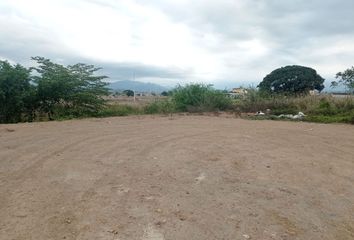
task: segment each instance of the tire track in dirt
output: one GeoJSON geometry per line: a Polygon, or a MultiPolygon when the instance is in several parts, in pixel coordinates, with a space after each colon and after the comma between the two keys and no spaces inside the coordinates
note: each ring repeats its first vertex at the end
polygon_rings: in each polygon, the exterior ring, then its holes
{"type": "MultiPolygon", "coordinates": [[[[141,195],[137,193],[137,189],[132,188],[132,186],[139,187],[136,184],[135,174],[131,174],[130,176],[126,176],[125,179],[126,184],[122,188],[126,187],[126,191],[120,199],[119,197],[119,207],[121,210],[119,213],[120,217],[128,219],[131,217],[131,212],[132,204],[131,199],[141,199],[141,195]]],[[[110,171],[109,173],[94,182],[90,188],[81,196],[83,196],[82,201],[86,204],[82,205],[82,209],[86,208],[90,205],[94,205],[97,200],[94,196],[97,196],[96,190],[102,188],[102,186],[111,186],[112,189],[117,185],[119,186],[116,175],[114,175],[114,171],[110,171]]],[[[182,139],[198,136],[205,134],[204,132],[200,134],[187,135],[183,135],[176,137],[169,137],[174,135],[173,134],[169,136],[159,137],[158,136],[159,142],[149,146],[139,151],[139,156],[146,156],[148,152],[153,151],[154,148],[162,147],[164,146],[160,144],[166,144],[178,140],[184,140],[182,139]]],[[[125,146],[129,146],[133,142],[142,143],[138,141],[143,139],[140,136],[136,138],[127,142],[125,142],[125,146]]],[[[112,143],[113,146],[108,148],[109,150],[104,153],[104,156],[107,157],[110,153],[114,153],[115,146],[112,143]]],[[[140,162],[145,160],[138,157],[135,157],[133,162],[140,162]]],[[[125,223],[121,223],[120,226],[122,228],[129,226],[129,222],[125,223]]],[[[149,202],[151,205],[155,200],[151,199],[149,202]]],[[[144,138],[148,137],[149,140],[150,138],[144,134],[144,138]]],[[[130,166],[130,171],[134,170],[130,166]]],[[[131,160],[128,164],[132,164],[131,160]]],[[[153,137],[156,134],[152,134],[153,137]]],[[[99,157],[103,157],[100,154],[99,157]]],[[[113,203],[108,203],[109,205],[113,203]]]]}
{"type": "MultiPolygon", "coordinates": [[[[349,153],[353,151],[350,143],[340,144],[341,139],[352,140],[354,131],[350,126],[327,125],[317,125],[308,138],[302,131],[309,128],[309,124],[280,122],[256,121],[191,116],[177,118],[172,121],[161,118],[150,119],[114,118],[102,120],[85,120],[68,123],[63,122],[41,126],[32,126],[32,130],[24,129],[25,136],[32,131],[33,137],[32,142],[21,138],[21,134],[15,126],[9,142],[4,137],[0,146],[13,146],[18,140],[16,165],[4,166],[6,178],[1,178],[0,191],[0,239],[88,239],[180,239],[246,239],[296,239],[351,239],[354,220],[352,216],[354,193],[351,187],[354,164],[349,153]],[[343,152],[338,159],[333,158],[334,151],[343,152]],[[30,153],[32,148],[41,150],[36,154],[30,153]],[[320,153],[313,154],[313,148],[320,153]],[[343,137],[333,134],[339,132],[343,137]]],[[[1,153],[8,161],[14,152],[1,153]]]]}
{"type": "MultiPolygon", "coordinates": [[[[132,199],[141,199],[141,194],[136,193],[141,190],[137,184],[134,173],[125,177],[124,182],[127,183],[123,186],[119,185],[119,176],[115,175],[113,170],[106,173],[106,174],[94,182],[90,188],[82,194],[82,203],[79,211],[83,211],[90,208],[89,206],[97,205],[97,201],[104,197],[98,195],[97,190],[108,186],[112,189],[117,188],[117,184],[120,190],[125,192],[119,199],[119,214],[120,218],[128,219],[131,217],[132,199]]],[[[165,145],[172,142],[177,143],[187,138],[199,137],[214,132],[215,131],[210,131],[201,133],[185,135],[185,134],[176,137],[174,133],[167,136],[163,136],[157,137],[158,142],[150,145],[139,151],[139,155],[134,152],[135,159],[129,161],[129,166],[130,165],[135,163],[143,163],[146,159],[143,158],[156,148],[164,148],[165,145]]],[[[135,136],[133,140],[125,142],[125,145],[120,145],[121,147],[128,146],[133,142],[144,144],[146,145],[146,143],[140,141],[146,138],[151,139],[155,134],[148,135],[144,134],[144,138],[135,136]]],[[[105,157],[109,157],[110,154],[115,152],[116,148],[115,143],[110,143],[111,146],[106,147],[107,151],[102,155],[98,155],[98,158],[105,157]]],[[[120,229],[129,228],[129,222],[124,223],[120,222],[120,229]]],[[[149,204],[158,205],[155,199],[149,200],[149,204]]],[[[113,201],[105,204],[108,205],[114,205],[113,201]]],[[[134,171],[134,167],[130,167],[129,172],[134,171]]],[[[124,162],[119,164],[121,166],[128,162],[124,162]]],[[[137,203],[141,201],[132,201],[137,203]]],[[[151,210],[150,214],[152,215],[153,211],[151,210]]],[[[141,224],[147,224],[146,222],[141,224]]]]}
{"type": "MultiPolygon", "coordinates": [[[[89,146],[94,145],[103,141],[111,141],[107,138],[114,138],[118,137],[122,134],[126,134],[128,132],[120,132],[118,133],[114,133],[103,135],[92,135],[88,137],[80,137],[72,142],[68,143],[64,143],[59,149],[54,149],[50,152],[37,156],[36,156],[26,160],[30,162],[37,158],[31,165],[23,169],[14,172],[10,175],[5,177],[9,179],[22,179],[27,177],[33,175],[33,171],[40,169],[41,166],[46,160],[51,159],[56,156],[75,149],[85,149],[85,146],[89,146]]],[[[55,143],[55,145],[60,145],[62,142],[58,143],[55,143]]]]}

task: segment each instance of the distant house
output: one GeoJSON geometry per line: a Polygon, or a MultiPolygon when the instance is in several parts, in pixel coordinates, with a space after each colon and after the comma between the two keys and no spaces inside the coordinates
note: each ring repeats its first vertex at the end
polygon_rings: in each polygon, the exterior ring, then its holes
{"type": "Polygon", "coordinates": [[[243,95],[248,93],[247,89],[243,88],[234,88],[230,91],[233,93],[243,95]]]}
{"type": "Polygon", "coordinates": [[[311,96],[316,96],[320,94],[320,92],[319,91],[315,89],[316,90],[310,90],[309,93],[311,96]]]}
{"type": "Polygon", "coordinates": [[[233,88],[228,94],[229,96],[238,97],[242,97],[248,93],[247,89],[241,87],[239,88],[233,88]]]}

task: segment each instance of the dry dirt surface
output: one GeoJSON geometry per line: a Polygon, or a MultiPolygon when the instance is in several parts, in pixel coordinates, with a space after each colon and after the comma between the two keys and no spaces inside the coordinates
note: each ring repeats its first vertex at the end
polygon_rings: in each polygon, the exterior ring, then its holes
{"type": "Polygon", "coordinates": [[[354,239],[354,127],[349,125],[327,125],[295,122],[263,121],[254,121],[223,117],[195,116],[155,117],[145,116],[9,125],[0,125],[0,240],[50,240],[55,239],[106,240],[167,240],[178,239],[195,240],[222,239],[259,239],[263,240],[300,239],[309,240],[354,239]]]}

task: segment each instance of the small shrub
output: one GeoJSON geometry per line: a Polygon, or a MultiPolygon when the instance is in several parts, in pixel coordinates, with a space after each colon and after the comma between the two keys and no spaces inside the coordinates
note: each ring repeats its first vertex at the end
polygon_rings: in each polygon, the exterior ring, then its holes
{"type": "Polygon", "coordinates": [[[172,97],[172,101],[175,103],[176,110],[181,111],[198,112],[209,111],[226,110],[231,108],[232,104],[232,100],[221,91],[213,89],[211,85],[199,84],[191,84],[184,86],[179,86],[174,89],[172,97]]]}

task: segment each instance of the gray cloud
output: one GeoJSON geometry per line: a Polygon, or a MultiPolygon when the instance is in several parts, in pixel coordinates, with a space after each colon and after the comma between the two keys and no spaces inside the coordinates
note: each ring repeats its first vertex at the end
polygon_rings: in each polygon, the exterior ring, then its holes
{"type": "Polygon", "coordinates": [[[183,79],[187,75],[191,74],[191,72],[182,69],[174,68],[167,68],[145,65],[137,63],[113,63],[97,62],[96,65],[102,67],[101,73],[106,74],[112,80],[132,80],[133,78],[137,79],[142,78],[149,78],[176,79],[183,79]]]}
{"type": "MultiPolygon", "coordinates": [[[[227,1],[194,1],[190,4],[179,4],[172,1],[157,1],[149,1],[149,3],[161,8],[175,21],[187,24],[197,32],[202,34],[211,32],[220,37],[220,45],[209,49],[213,51],[222,51],[231,53],[224,58],[225,64],[231,68],[239,68],[246,67],[262,74],[254,74],[254,80],[259,81],[265,73],[275,68],[289,64],[305,64],[319,68],[321,74],[328,78],[333,78],[335,70],[327,70],[328,65],[339,65],[343,68],[353,64],[354,54],[354,49],[340,48],[343,38],[349,42],[354,40],[354,1],[348,0],[316,0],[310,1],[306,0],[284,1],[275,0],[227,1]],[[268,53],[255,59],[246,57],[241,64],[235,61],[239,56],[236,43],[247,40],[258,39],[267,44],[269,49],[268,53]],[[338,50],[329,54],[317,54],[322,51],[334,46],[339,46],[338,50]]],[[[248,76],[247,80],[253,80],[248,76]]]]}

